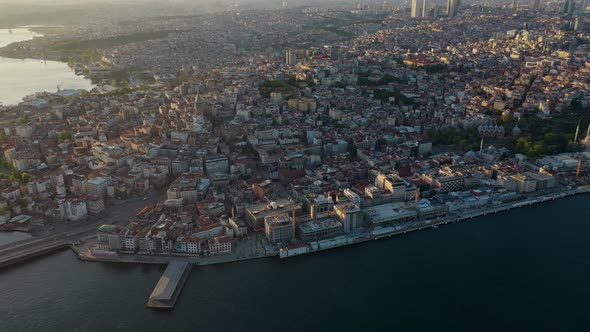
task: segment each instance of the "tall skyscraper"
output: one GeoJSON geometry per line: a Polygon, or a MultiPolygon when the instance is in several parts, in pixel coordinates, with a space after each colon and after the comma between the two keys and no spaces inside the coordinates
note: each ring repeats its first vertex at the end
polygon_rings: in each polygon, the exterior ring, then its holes
{"type": "Polygon", "coordinates": [[[540,0],[535,0],[533,6],[533,10],[539,10],[540,8],[540,0]]]}
{"type": "Polygon", "coordinates": [[[577,31],[582,30],[583,28],[582,22],[580,17],[576,17],[575,19],[574,26],[574,30],[577,31]]]}
{"type": "Polygon", "coordinates": [[[562,12],[563,14],[567,14],[569,9],[570,3],[569,5],[570,1],[568,0],[566,0],[563,5],[562,10],[562,12]]]}
{"type": "Polygon", "coordinates": [[[569,3],[569,5],[567,13],[570,15],[572,15],[574,13],[576,6],[575,0],[570,0],[569,3]]]}
{"type": "Polygon", "coordinates": [[[420,0],[412,0],[411,5],[411,17],[414,18],[418,18],[420,14],[420,9],[418,5],[418,1],[420,0]]]}
{"type": "Polygon", "coordinates": [[[297,61],[296,56],[296,52],[291,49],[287,49],[285,56],[285,63],[289,66],[293,66],[295,65],[297,61]]]}
{"type": "Polygon", "coordinates": [[[512,9],[516,9],[517,5],[516,0],[512,0],[512,6],[511,4],[512,9]]]}
{"type": "Polygon", "coordinates": [[[428,1],[424,0],[422,2],[422,18],[427,18],[427,2],[428,1]]]}
{"type": "Polygon", "coordinates": [[[457,15],[457,13],[459,5],[459,0],[448,0],[447,9],[447,13],[449,17],[453,17],[457,15]]]}

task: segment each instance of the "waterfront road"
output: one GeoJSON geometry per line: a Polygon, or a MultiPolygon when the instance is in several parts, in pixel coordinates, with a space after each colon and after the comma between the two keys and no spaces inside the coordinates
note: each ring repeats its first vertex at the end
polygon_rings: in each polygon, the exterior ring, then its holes
{"type": "Polygon", "coordinates": [[[95,235],[97,227],[105,223],[116,224],[124,224],[139,211],[142,207],[155,204],[164,195],[151,192],[145,196],[137,197],[122,201],[115,201],[109,204],[106,211],[102,215],[92,217],[88,220],[79,224],[65,223],[56,224],[55,230],[46,231],[44,235],[21,241],[0,246],[0,268],[32,258],[62,248],[66,248],[71,242],[78,242],[87,238],[95,235]]]}

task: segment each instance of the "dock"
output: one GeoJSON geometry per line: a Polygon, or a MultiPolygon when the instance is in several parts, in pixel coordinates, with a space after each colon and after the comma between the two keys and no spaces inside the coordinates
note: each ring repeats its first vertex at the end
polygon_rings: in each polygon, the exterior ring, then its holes
{"type": "Polygon", "coordinates": [[[169,263],[165,271],[152,292],[146,305],[148,308],[163,309],[172,309],[174,306],[193,265],[185,261],[174,260],[169,263]]]}

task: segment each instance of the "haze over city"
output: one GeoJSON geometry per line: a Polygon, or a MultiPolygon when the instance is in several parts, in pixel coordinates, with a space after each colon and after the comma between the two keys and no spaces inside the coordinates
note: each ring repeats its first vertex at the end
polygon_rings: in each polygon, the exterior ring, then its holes
{"type": "Polygon", "coordinates": [[[586,0],[541,1],[417,0],[397,1],[233,0],[211,1],[175,0],[0,0],[0,274],[2,331],[184,331],[418,330],[423,331],[585,331],[590,323],[586,307],[590,258],[588,194],[590,190],[590,21],[586,0]]]}

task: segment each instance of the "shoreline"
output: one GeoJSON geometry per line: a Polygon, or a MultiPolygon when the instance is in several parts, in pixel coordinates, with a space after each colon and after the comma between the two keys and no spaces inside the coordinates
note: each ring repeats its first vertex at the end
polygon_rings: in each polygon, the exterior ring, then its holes
{"type": "Polygon", "coordinates": [[[373,229],[363,233],[350,236],[343,236],[316,241],[305,244],[306,250],[284,255],[278,252],[259,254],[253,256],[236,258],[230,254],[226,255],[202,257],[192,256],[160,255],[128,254],[117,254],[112,257],[90,257],[80,251],[78,247],[74,245],[70,246],[80,260],[90,262],[114,263],[149,264],[167,265],[171,260],[184,260],[196,266],[200,266],[220,264],[272,257],[287,258],[320,252],[326,250],[382,239],[428,228],[435,228],[439,226],[500,212],[505,212],[516,208],[525,207],[554,200],[590,193],[589,189],[576,188],[576,189],[549,194],[536,197],[532,197],[516,202],[512,202],[482,209],[465,212],[459,216],[446,216],[439,219],[415,221],[405,225],[391,226],[373,229]],[[314,248],[313,244],[324,242],[320,245],[314,248]]]}

